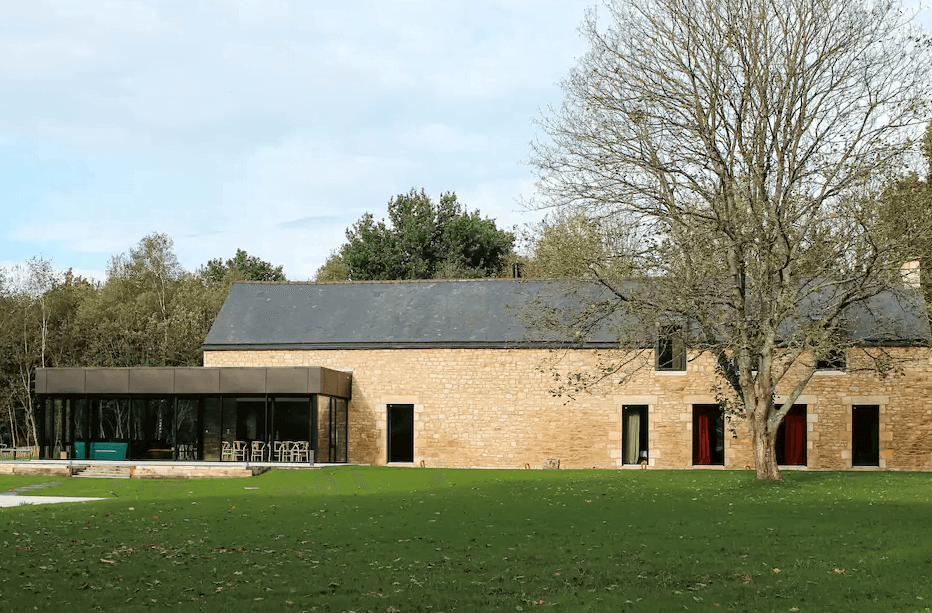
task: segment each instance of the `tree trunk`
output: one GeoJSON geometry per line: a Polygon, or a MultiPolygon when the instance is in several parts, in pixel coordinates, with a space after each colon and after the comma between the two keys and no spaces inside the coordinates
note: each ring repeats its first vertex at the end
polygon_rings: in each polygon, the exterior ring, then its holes
{"type": "Polygon", "coordinates": [[[766,411],[759,407],[754,412],[749,422],[750,433],[754,450],[756,476],[758,480],[776,481],[784,479],[778,467],[775,450],[776,431],[770,432],[766,428],[767,420],[766,411]]]}

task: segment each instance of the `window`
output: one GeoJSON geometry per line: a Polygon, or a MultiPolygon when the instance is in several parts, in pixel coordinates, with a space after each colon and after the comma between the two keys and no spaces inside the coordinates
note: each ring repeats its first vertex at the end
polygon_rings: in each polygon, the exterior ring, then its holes
{"type": "Polygon", "coordinates": [[[413,404],[389,404],[387,408],[387,422],[388,430],[387,437],[388,447],[387,454],[388,462],[414,462],[413,450],[414,434],[413,404]]]}
{"type": "Polygon", "coordinates": [[[623,425],[623,464],[637,464],[648,459],[648,405],[625,405],[622,411],[623,425]]]}
{"type": "Polygon", "coordinates": [[[803,404],[795,404],[785,416],[777,431],[775,446],[777,463],[781,465],[800,465],[805,466],[807,462],[807,425],[806,420],[807,406],[803,404]]]}
{"type": "Polygon", "coordinates": [[[686,371],[686,348],[681,326],[675,325],[665,325],[659,327],[655,352],[656,360],[656,370],[661,371],[686,371]]]}
{"type": "Polygon", "coordinates": [[[826,354],[816,360],[816,366],[817,370],[834,371],[844,371],[846,368],[846,357],[844,349],[832,349],[826,354]]]}
{"type": "Polygon", "coordinates": [[[724,415],[720,405],[693,405],[693,465],[724,465],[724,415]]]}
{"type": "Polygon", "coordinates": [[[852,410],[852,466],[879,466],[879,405],[853,405],[852,410]]]}

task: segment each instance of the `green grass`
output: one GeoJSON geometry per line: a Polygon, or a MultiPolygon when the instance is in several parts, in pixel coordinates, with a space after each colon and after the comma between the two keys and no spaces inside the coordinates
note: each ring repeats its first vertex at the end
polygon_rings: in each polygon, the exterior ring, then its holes
{"type": "MultiPolygon", "coordinates": [[[[568,611],[928,611],[932,601],[932,475],[895,473],[789,473],[784,483],[757,483],[750,472],[698,471],[478,471],[347,467],[312,471],[277,471],[245,480],[136,481],[71,479],[36,494],[106,496],[105,502],[0,509],[0,601],[8,610],[127,611],[169,608],[223,612],[241,610],[400,612],[561,610],[568,611]]],[[[0,476],[0,490],[55,479],[0,476]]]]}

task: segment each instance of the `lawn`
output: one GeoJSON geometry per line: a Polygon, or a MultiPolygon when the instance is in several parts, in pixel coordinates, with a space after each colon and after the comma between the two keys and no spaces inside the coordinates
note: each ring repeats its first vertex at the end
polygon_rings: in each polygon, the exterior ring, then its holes
{"type": "MultiPolygon", "coordinates": [[[[161,609],[226,612],[239,610],[397,612],[568,610],[572,611],[929,611],[932,603],[932,474],[790,472],[782,484],[757,483],[749,471],[481,471],[343,467],[310,471],[274,471],[254,479],[146,481],[71,479],[36,494],[105,496],[107,501],[0,509],[0,600],[9,610],[122,611],[161,609]]],[[[0,476],[2,490],[52,479],[0,476]]]]}

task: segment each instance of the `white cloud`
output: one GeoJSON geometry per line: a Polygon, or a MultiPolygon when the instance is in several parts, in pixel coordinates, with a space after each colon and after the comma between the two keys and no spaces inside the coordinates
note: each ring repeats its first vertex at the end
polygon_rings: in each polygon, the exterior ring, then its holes
{"type": "Polygon", "coordinates": [[[0,257],[14,262],[39,252],[53,253],[57,265],[103,270],[109,257],[124,251],[153,230],[172,235],[181,263],[190,270],[212,258],[233,256],[237,247],[284,267],[291,278],[307,278],[344,239],[344,230],[368,210],[381,218],[390,197],[421,186],[434,196],[455,190],[466,205],[508,226],[524,218],[515,197],[529,188],[528,173],[518,163],[526,157],[533,111],[560,96],[553,84],[565,74],[581,46],[575,31],[586,2],[493,0],[436,2],[424,0],[366,1],[212,0],[197,2],[87,0],[78,4],[39,0],[9,4],[0,23],[0,78],[6,86],[0,104],[0,207],[7,216],[0,257]]]}

